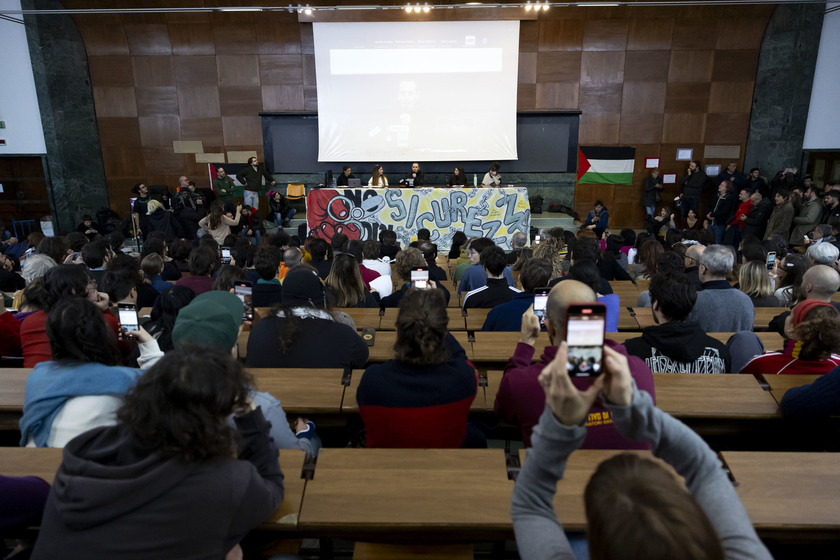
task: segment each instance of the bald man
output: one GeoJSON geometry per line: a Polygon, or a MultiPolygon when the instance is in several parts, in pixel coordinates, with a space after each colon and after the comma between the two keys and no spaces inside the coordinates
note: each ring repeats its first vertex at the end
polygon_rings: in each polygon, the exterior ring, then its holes
{"type": "MultiPolygon", "coordinates": [[[[532,306],[523,314],[519,342],[506,368],[495,402],[495,412],[506,421],[519,425],[526,446],[530,448],[532,428],[537,424],[545,406],[545,394],[538,380],[539,373],[556,355],[559,344],[565,340],[565,317],[569,304],[579,302],[598,302],[595,293],[586,285],[575,280],[567,280],[554,286],[549,294],[545,319],[545,327],[549,337],[550,345],[545,347],[539,363],[531,363],[540,330],[539,320],[533,312],[532,306]]],[[[586,425],[587,435],[582,448],[609,449],[648,449],[647,444],[625,439],[614,428],[606,410],[599,403],[591,409],[586,425]]],[[[652,373],[643,360],[628,356],[630,371],[639,389],[646,391],[655,399],[652,373]]],[[[585,390],[593,381],[589,378],[575,378],[571,380],[578,389],[585,390]]],[[[626,356],[626,348],[608,339],[604,344],[626,356]]]]}
{"type": "Polygon", "coordinates": [[[694,286],[697,291],[702,290],[702,283],[699,277],[699,261],[705,249],[705,246],[698,244],[688,246],[684,256],[685,266],[685,274],[690,283],[694,286]]]}

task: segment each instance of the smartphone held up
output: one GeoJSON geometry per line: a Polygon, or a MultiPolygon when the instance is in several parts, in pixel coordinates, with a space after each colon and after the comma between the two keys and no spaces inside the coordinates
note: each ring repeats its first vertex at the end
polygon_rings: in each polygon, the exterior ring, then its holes
{"type": "Polygon", "coordinates": [[[594,377],[602,374],[603,362],[603,348],[605,335],[606,315],[606,306],[601,303],[573,303],[568,306],[566,318],[566,338],[568,349],[567,371],[571,377],[594,377]]]}

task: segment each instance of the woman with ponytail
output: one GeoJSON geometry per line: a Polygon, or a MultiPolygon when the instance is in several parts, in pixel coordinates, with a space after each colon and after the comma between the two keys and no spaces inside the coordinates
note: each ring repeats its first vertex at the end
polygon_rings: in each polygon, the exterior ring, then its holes
{"type": "Polygon", "coordinates": [[[787,339],[783,352],[770,352],[755,357],[744,366],[740,373],[746,373],[770,375],[777,374],[824,374],[840,366],[840,314],[832,304],[814,299],[807,299],[798,303],[785,322],[785,335],[787,339]]]}
{"type": "Polygon", "coordinates": [[[408,288],[400,303],[396,326],[395,359],[368,367],[360,383],[356,397],[366,429],[366,443],[368,447],[411,448],[440,448],[483,447],[487,445],[482,433],[467,423],[469,410],[477,390],[477,375],[464,350],[449,332],[445,298],[439,289],[408,288]]]}

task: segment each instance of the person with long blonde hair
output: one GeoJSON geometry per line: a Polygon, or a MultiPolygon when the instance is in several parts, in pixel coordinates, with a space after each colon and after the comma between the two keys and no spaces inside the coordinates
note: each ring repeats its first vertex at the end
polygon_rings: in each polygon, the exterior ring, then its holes
{"type": "Polygon", "coordinates": [[[373,169],[371,177],[368,182],[368,186],[381,188],[385,188],[389,186],[387,178],[384,174],[383,166],[378,164],[373,167],[373,169]]]}

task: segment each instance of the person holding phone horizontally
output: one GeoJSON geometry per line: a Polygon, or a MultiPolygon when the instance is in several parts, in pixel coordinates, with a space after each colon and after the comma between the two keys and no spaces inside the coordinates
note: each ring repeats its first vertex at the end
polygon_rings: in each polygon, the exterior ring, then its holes
{"type": "MultiPolygon", "coordinates": [[[[540,361],[533,363],[534,347],[540,332],[540,322],[530,307],[522,316],[520,338],[513,355],[507,364],[495,402],[495,412],[503,419],[520,427],[526,447],[531,446],[531,433],[539,418],[545,397],[543,389],[538,380],[540,372],[557,355],[558,347],[566,338],[566,320],[567,310],[572,303],[597,303],[597,297],[590,287],[575,280],[566,280],[555,285],[550,291],[545,314],[545,327],[551,343],[543,351],[540,361]]],[[[603,416],[607,411],[600,404],[592,408],[590,420],[587,424],[587,436],[584,448],[631,449],[647,449],[645,444],[624,438],[616,431],[608,417],[603,416]]],[[[629,366],[633,377],[639,387],[654,395],[654,386],[652,372],[640,358],[629,357],[629,366]]],[[[626,356],[625,348],[614,341],[606,340],[603,346],[626,356]]],[[[592,378],[575,378],[572,383],[580,389],[587,389],[592,383],[592,378]]]]}
{"type": "Polygon", "coordinates": [[[576,557],[553,508],[552,499],[563,476],[568,458],[590,438],[593,431],[585,426],[587,419],[608,417],[612,428],[624,438],[650,446],[654,455],[668,463],[685,481],[685,485],[659,463],[637,454],[619,454],[601,463],[587,484],[584,495],[587,524],[588,551],[591,558],[680,558],[685,559],[734,558],[771,559],[771,555],[759,538],[734,488],[715,453],[693,430],[655,407],[650,394],[635,383],[627,357],[609,347],[604,348],[604,373],[583,390],[566,372],[567,351],[565,343],[561,343],[553,360],[540,373],[537,382],[545,396],[539,423],[534,430],[532,444],[514,487],[511,512],[520,557],[524,560],[576,557]]]}

